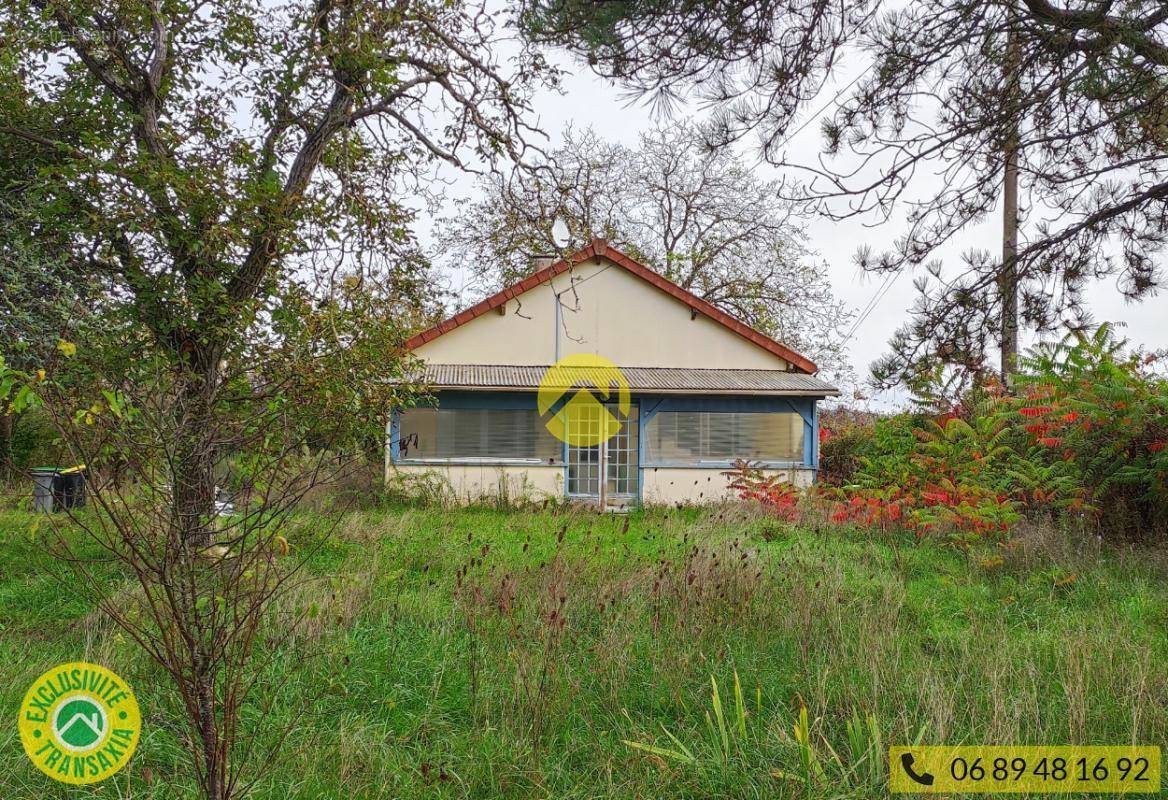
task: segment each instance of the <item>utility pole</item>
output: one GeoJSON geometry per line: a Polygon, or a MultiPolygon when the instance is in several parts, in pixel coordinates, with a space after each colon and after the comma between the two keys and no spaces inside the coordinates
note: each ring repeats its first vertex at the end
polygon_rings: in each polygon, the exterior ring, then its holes
{"type": "Polygon", "coordinates": [[[1001,378],[1007,387],[1017,370],[1018,340],[1018,273],[1016,260],[1018,248],[1018,215],[1019,85],[1020,51],[1014,28],[1018,18],[1011,12],[1009,16],[1010,26],[1007,36],[1007,52],[1005,82],[1007,88],[1005,109],[1008,119],[1004,147],[1002,272],[999,277],[999,291],[1002,309],[1000,334],[1001,344],[1001,378]]]}

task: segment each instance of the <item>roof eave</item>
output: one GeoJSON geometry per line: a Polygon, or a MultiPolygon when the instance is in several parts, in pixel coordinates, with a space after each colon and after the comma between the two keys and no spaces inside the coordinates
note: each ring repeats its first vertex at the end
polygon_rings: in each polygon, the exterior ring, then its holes
{"type": "Polygon", "coordinates": [[[809,359],[742,322],[703,299],[696,296],[619,251],[609,246],[606,240],[598,238],[576,252],[542,269],[434,326],[411,337],[405,344],[407,349],[413,350],[466,323],[503,305],[508,301],[550,280],[556,276],[593,257],[605,258],[617,264],[747,340],[786,361],[800,373],[815,375],[818,371],[817,365],[809,359]]]}
{"type": "MultiPolygon", "coordinates": [[[[763,390],[729,389],[722,390],[712,389],[670,389],[629,387],[632,394],[662,395],[741,396],[781,396],[804,397],[833,397],[840,396],[840,390],[834,388],[821,390],[763,390]]],[[[529,386],[488,386],[480,385],[431,383],[421,385],[431,390],[449,390],[495,392],[522,392],[533,393],[538,392],[539,387],[529,386]]]]}

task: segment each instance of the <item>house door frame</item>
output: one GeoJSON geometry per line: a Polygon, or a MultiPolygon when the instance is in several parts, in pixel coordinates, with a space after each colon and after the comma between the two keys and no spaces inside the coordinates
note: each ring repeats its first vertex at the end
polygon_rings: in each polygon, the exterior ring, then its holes
{"type": "Polygon", "coordinates": [[[585,419],[583,424],[598,424],[602,408],[622,419],[621,429],[613,436],[597,445],[582,447],[570,444],[565,444],[565,494],[568,498],[596,503],[601,508],[626,505],[640,496],[639,441],[641,435],[639,403],[633,400],[627,415],[621,415],[615,402],[596,406],[596,420],[585,419]]]}

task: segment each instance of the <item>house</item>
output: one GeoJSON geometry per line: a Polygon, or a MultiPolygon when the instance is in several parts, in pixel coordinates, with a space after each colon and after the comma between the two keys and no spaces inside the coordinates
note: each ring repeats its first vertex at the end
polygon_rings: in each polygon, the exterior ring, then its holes
{"type": "Polygon", "coordinates": [[[599,239],[564,260],[547,264],[529,277],[409,340],[408,348],[424,362],[424,379],[437,402],[393,413],[388,432],[387,477],[426,474],[443,481],[460,499],[471,500],[493,496],[563,497],[594,502],[609,508],[639,503],[699,503],[729,496],[725,472],[736,459],[747,459],[796,484],[811,484],[818,466],[818,401],[839,391],[815,376],[816,364],[678,286],[599,239]]]}

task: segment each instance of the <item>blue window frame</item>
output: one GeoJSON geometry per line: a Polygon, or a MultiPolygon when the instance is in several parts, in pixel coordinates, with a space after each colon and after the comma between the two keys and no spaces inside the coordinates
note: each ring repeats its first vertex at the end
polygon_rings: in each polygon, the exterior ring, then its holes
{"type": "MultiPolygon", "coordinates": [[[[746,415],[776,413],[797,415],[802,422],[801,448],[789,447],[787,453],[750,451],[743,455],[766,466],[816,469],[818,465],[818,441],[817,397],[712,397],[669,395],[640,395],[636,397],[640,408],[639,420],[638,469],[658,467],[725,468],[733,463],[724,447],[720,452],[715,445],[728,441],[749,441],[751,427],[769,429],[746,415]],[[701,431],[697,433],[697,452],[705,455],[700,458],[692,458],[693,446],[688,453],[668,453],[647,444],[655,415],[666,413],[679,414],[685,411],[691,420],[705,419],[707,445],[701,445],[701,431]],[[722,419],[712,422],[717,414],[738,415],[733,425],[722,419]]],[[[525,458],[491,453],[489,447],[474,458],[451,457],[435,461],[410,457],[410,441],[402,442],[401,411],[391,416],[389,439],[390,459],[395,463],[438,463],[565,464],[566,446],[556,442],[547,448],[542,447],[525,458]]],[[[496,392],[447,391],[439,393],[437,406],[441,409],[488,409],[536,411],[536,397],[534,392],[496,392]]],[[[490,414],[478,417],[480,424],[491,425],[495,420],[490,414]]],[[[672,419],[675,426],[683,420],[680,416],[672,419]]],[[[792,417],[782,417],[789,423],[793,423],[792,417]]],[[[692,445],[695,436],[687,434],[692,445]]],[[[772,436],[771,444],[780,440],[772,436]]]]}

